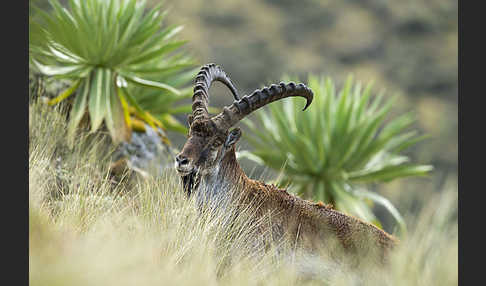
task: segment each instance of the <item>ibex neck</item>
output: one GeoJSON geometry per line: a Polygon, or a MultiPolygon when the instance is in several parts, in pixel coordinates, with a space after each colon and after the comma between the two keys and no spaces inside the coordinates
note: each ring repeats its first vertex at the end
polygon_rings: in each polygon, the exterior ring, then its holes
{"type": "Polygon", "coordinates": [[[236,156],[234,150],[227,153],[222,159],[216,170],[213,172],[202,177],[200,185],[197,194],[197,198],[198,204],[210,203],[212,207],[219,207],[223,205],[234,196],[238,196],[239,191],[241,191],[247,183],[248,179],[239,165],[236,159],[236,156]]]}

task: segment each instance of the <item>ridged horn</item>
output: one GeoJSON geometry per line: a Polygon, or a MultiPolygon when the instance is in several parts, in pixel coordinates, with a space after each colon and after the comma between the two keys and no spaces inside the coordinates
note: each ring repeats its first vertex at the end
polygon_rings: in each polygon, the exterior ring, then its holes
{"type": "Polygon", "coordinates": [[[219,81],[226,85],[231,91],[236,101],[240,99],[239,98],[238,93],[234,85],[230,79],[222,69],[218,66],[213,63],[211,63],[203,66],[197,75],[195,80],[195,84],[193,92],[192,103],[192,110],[194,119],[203,118],[208,118],[209,94],[209,89],[213,81],[219,81]]]}
{"type": "Polygon", "coordinates": [[[306,104],[303,110],[304,110],[311,104],[313,97],[313,92],[307,86],[302,83],[296,84],[293,82],[286,84],[282,82],[278,84],[273,84],[269,87],[265,87],[261,89],[257,89],[249,95],[246,95],[239,100],[236,100],[232,105],[224,107],[222,112],[211,119],[220,130],[226,130],[233,126],[247,115],[256,110],[270,103],[287,97],[300,96],[306,98],[306,104]]]}

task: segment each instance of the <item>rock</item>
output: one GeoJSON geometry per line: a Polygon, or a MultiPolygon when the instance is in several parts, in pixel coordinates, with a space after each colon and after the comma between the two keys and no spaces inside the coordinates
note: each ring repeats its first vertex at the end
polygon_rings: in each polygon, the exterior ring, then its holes
{"type": "MultiPolygon", "coordinates": [[[[163,174],[167,168],[173,168],[173,159],[175,152],[171,147],[163,143],[161,138],[153,128],[147,125],[146,126],[146,132],[132,132],[132,134],[130,142],[122,142],[117,148],[113,156],[114,162],[111,169],[114,174],[120,174],[127,168],[136,172],[145,177],[150,175],[155,176],[159,176],[163,174]]],[[[164,135],[164,131],[159,128],[157,131],[164,135]]]]}

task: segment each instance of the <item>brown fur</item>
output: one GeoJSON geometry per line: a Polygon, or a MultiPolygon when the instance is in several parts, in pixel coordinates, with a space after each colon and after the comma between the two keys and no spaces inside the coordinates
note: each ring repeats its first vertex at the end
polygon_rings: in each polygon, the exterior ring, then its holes
{"type": "Polygon", "coordinates": [[[351,216],[344,214],[321,202],[315,203],[299,198],[299,197],[289,193],[284,189],[280,189],[273,185],[269,185],[262,182],[250,179],[244,174],[237,161],[233,150],[228,156],[227,162],[221,162],[227,166],[224,166],[235,173],[229,177],[238,178],[239,183],[245,186],[240,190],[245,193],[240,196],[246,199],[245,203],[259,201],[260,208],[264,211],[257,212],[260,216],[266,210],[274,210],[278,218],[274,220],[285,226],[285,232],[293,237],[297,237],[297,228],[299,228],[299,236],[309,243],[311,248],[319,247],[319,241],[330,235],[322,231],[333,231],[345,249],[360,247],[360,244],[369,242],[370,246],[375,245],[384,250],[388,250],[396,243],[396,239],[382,230],[373,225],[351,216]],[[368,241],[358,241],[359,239],[371,239],[368,241]],[[369,234],[372,237],[365,237],[369,234]]]}

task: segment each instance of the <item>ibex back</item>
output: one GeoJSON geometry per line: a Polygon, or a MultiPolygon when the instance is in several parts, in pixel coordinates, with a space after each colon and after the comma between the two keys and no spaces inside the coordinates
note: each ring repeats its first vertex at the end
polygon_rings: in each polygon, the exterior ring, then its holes
{"type": "Polygon", "coordinates": [[[274,214],[271,229],[273,240],[289,236],[305,248],[314,249],[323,245],[330,238],[337,240],[346,253],[353,252],[359,255],[366,255],[372,250],[378,250],[379,256],[383,259],[396,242],[395,238],[376,227],[351,216],[346,215],[320,203],[314,203],[300,198],[274,186],[248,178],[238,164],[235,154],[235,144],[242,135],[240,128],[229,129],[250,113],[274,101],[288,97],[298,96],[306,98],[305,110],[313,100],[313,92],[303,84],[287,83],[273,84],[269,87],[258,89],[240,99],[236,89],[230,79],[219,66],[209,64],[202,67],[196,78],[193,97],[192,112],[187,118],[190,128],[187,141],[175,160],[175,166],[182,178],[184,190],[188,196],[195,195],[199,204],[208,204],[214,208],[224,206],[234,207],[244,205],[252,205],[254,217],[260,217],[269,212],[274,214]],[[230,106],[226,106],[220,114],[210,117],[208,112],[209,96],[208,92],[212,82],[217,80],[226,85],[231,91],[235,100],[230,106]]]}

